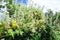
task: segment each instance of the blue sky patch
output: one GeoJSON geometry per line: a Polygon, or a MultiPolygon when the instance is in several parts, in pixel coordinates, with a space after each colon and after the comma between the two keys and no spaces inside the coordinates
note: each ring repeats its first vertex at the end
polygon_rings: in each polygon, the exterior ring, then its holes
{"type": "Polygon", "coordinates": [[[28,1],[29,0],[17,0],[18,5],[19,3],[23,3],[23,4],[27,5],[28,1]]]}

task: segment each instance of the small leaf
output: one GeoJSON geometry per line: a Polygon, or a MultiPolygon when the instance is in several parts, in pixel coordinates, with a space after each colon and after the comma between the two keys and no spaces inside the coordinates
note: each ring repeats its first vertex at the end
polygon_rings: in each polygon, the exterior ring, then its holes
{"type": "Polygon", "coordinates": [[[23,35],[24,32],[22,31],[20,31],[20,35],[23,35]]]}
{"type": "Polygon", "coordinates": [[[13,30],[11,29],[9,29],[8,32],[9,36],[10,34],[14,39],[14,34],[15,34],[13,30]]]}
{"type": "Polygon", "coordinates": [[[15,32],[18,36],[19,34],[19,30],[15,30],[15,32]]]}

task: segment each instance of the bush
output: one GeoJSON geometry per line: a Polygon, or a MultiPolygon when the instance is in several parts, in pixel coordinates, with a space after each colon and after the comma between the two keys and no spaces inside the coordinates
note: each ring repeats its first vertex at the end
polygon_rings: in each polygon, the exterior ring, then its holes
{"type": "MultiPolygon", "coordinates": [[[[55,16],[52,10],[47,10],[49,11],[44,14],[42,9],[40,9],[32,7],[28,7],[23,5],[12,4],[8,4],[5,6],[9,9],[6,10],[10,13],[7,15],[5,15],[5,19],[0,22],[0,38],[5,38],[5,40],[60,40],[60,24],[59,26],[60,22],[59,20],[60,20],[59,16],[60,18],[60,12],[56,12],[55,16]]],[[[7,14],[7,13],[6,12],[6,14],[7,14]]]]}

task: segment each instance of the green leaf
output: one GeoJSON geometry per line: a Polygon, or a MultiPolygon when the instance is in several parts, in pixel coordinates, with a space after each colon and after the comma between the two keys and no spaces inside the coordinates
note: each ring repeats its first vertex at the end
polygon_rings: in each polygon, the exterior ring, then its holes
{"type": "Polygon", "coordinates": [[[19,30],[17,29],[16,28],[15,32],[18,36],[19,34],[19,30]]]}
{"type": "Polygon", "coordinates": [[[3,1],[1,0],[0,0],[1,3],[3,1]]]}
{"type": "Polygon", "coordinates": [[[22,31],[20,31],[20,35],[23,35],[24,32],[22,31]]]}
{"type": "Polygon", "coordinates": [[[8,32],[8,35],[11,35],[14,39],[14,34],[15,34],[13,30],[11,29],[10,29],[6,32],[8,32]]]}

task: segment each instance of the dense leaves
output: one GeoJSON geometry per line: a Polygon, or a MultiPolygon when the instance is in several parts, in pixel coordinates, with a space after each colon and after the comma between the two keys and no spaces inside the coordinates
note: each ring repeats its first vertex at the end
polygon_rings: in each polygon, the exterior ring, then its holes
{"type": "MultiPolygon", "coordinates": [[[[0,38],[5,38],[5,40],[60,40],[60,12],[56,12],[55,15],[52,10],[47,10],[49,11],[44,14],[42,9],[32,7],[28,7],[24,5],[22,5],[18,4],[20,5],[12,3],[13,1],[12,0],[8,0],[8,2],[11,2],[7,4],[6,3],[7,11],[8,13],[5,12],[5,14],[4,12],[5,16],[4,20],[1,20],[0,25],[0,38]]],[[[6,1],[7,3],[7,0],[5,0],[6,1]]]]}

